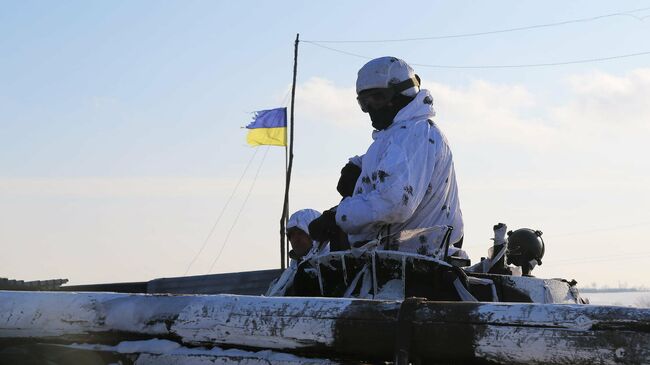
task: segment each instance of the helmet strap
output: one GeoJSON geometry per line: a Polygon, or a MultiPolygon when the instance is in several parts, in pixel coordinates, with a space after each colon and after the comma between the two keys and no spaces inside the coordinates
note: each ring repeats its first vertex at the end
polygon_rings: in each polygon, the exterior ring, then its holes
{"type": "Polygon", "coordinates": [[[420,85],[420,80],[418,75],[415,75],[415,77],[412,77],[398,83],[390,85],[390,89],[392,89],[396,94],[406,90],[413,87],[419,87],[420,85]]]}

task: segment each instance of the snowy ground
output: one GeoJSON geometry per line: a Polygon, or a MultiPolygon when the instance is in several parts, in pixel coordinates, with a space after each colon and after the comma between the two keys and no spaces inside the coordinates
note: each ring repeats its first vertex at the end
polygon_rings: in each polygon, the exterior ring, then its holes
{"type": "Polygon", "coordinates": [[[650,291],[631,291],[627,292],[605,292],[585,293],[581,293],[582,296],[589,299],[591,304],[608,305],[633,306],[634,307],[650,307],[650,291]]]}
{"type": "Polygon", "coordinates": [[[187,348],[173,341],[158,339],[140,341],[124,341],[115,346],[84,344],[76,344],[64,346],[70,348],[120,353],[124,354],[141,354],[135,363],[136,365],[155,364],[159,365],[168,364],[180,364],[192,365],[215,364],[254,365],[276,364],[281,365],[333,365],[338,363],[325,359],[310,359],[289,354],[268,350],[254,352],[235,349],[223,349],[216,347],[210,349],[202,348],[187,348]]]}

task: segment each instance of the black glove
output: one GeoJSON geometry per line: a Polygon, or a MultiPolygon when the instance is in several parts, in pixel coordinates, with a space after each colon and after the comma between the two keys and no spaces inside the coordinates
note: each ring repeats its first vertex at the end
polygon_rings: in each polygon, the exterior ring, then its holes
{"type": "Polygon", "coordinates": [[[330,240],[331,238],[340,228],[337,226],[335,217],[336,211],[333,207],[333,209],[325,211],[320,217],[315,219],[310,223],[308,227],[311,238],[319,242],[325,242],[330,240]]]}
{"type": "Polygon", "coordinates": [[[341,195],[343,197],[348,197],[352,196],[354,192],[354,188],[359,177],[361,173],[361,168],[349,161],[341,170],[341,175],[338,182],[337,186],[337,190],[341,195]]]}

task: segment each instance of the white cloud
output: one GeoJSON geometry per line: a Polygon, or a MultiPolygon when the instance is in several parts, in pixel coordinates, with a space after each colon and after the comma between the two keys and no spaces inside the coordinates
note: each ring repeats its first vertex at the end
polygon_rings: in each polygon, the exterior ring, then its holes
{"type": "Polygon", "coordinates": [[[572,93],[571,98],[564,104],[555,107],[552,116],[560,122],[566,128],[582,129],[591,128],[607,135],[620,132],[650,131],[650,68],[634,70],[622,76],[612,75],[596,71],[590,73],[573,76],[567,81],[572,93]]]}
{"type": "Polygon", "coordinates": [[[588,74],[575,75],[569,78],[568,83],[574,93],[585,95],[599,95],[607,97],[619,94],[626,95],[633,89],[633,81],[625,77],[621,77],[604,73],[600,71],[594,71],[588,74]]]}
{"type": "MultiPolygon", "coordinates": [[[[524,85],[498,84],[482,80],[475,80],[463,88],[437,83],[424,85],[432,92],[437,113],[437,121],[454,145],[461,145],[483,151],[491,145],[510,150],[559,156],[601,149],[604,142],[628,140],[634,142],[620,148],[630,148],[647,138],[650,131],[650,68],[635,70],[621,76],[598,72],[593,72],[575,75],[566,80],[566,99],[549,101],[531,92],[524,85]]],[[[298,87],[298,109],[304,121],[322,123],[357,132],[368,130],[367,116],[360,112],[355,102],[354,87],[339,87],[330,81],[320,78],[312,78],[298,87]]]]}
{"type": "Polygon", "coordinates": [[[438,112],[437,117],[438,123],[447,134],[454,137],[455,143],[474,144],[509,144],[528,149],[532,147],[540,148],[555,139],[557,132],[539,117],[531,117],[533,111],[538,105],[537,98],[522,86],[495,84],[484,81],[478,80],[471,83],[468,87],[456,88],[444,84],[434,83],[427,85],[431,92],[438,112]]]}
{"type": "Polygon", "coordinates": [[[323,78],[313,77],[297,87],[296,113],[307,123],[315,123],[331,125],[348,129],[368,129],[367,117],[361,112],[357,103],[355,89],[352,87],[338,87],[332,82],[323,78]]]}

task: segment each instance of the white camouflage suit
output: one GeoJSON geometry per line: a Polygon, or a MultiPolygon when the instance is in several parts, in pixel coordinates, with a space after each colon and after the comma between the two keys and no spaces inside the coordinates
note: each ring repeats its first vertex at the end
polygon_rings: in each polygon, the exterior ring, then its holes
{"type": "Polygon", "coordinates": [[[385,248],[429,255],[436,255],[440,239],[438,232],[418,235],[417,239],[396,243],[394,238],[400,231],[448,225],[453,227],[450,243],[458,241],[463,235],[463,223],[451,150],[445,137],[432,119],[435,115],[433,99],[428,90],[423,89],[418,92],[413,101],[400,110],[389,127],[380,131],[374,130],[372,137],[374,141],[363,156],[355,156],[349,160],[361,168],[361,174],[356,183],[353,196],[341,201],[337,208],[336,223],[348,234],[351,243],[389,236],[384,241],[385,248]]]}

